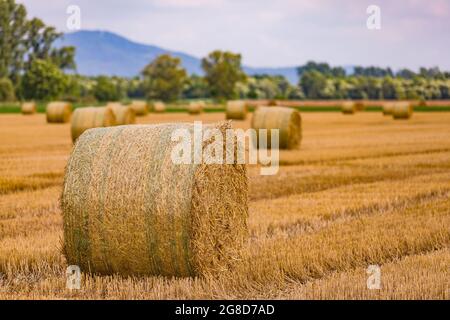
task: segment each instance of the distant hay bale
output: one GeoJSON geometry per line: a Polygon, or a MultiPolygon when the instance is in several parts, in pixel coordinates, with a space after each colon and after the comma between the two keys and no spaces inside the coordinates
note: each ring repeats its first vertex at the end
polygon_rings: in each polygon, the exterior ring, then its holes
{"type": "Polygon", "coordinates": [[[70,103],[66,102],[52,102],[47,105],[46,112],[47,123],[65,123],[70,121],[70,119],[72,112],[72,106],[70,103]]]}
{"type": "Polygon", "coordinates": [[[355,101],[355,107],[356,111],[361,112],[359,111],[364,111],[365,107],[365,105],[364,101],[355,101]]]}
{"type": "Polygon", "coordinates": [[[356,104],[352,101],[346,101],[341,104],[341,109],[343,114],[354,114],[357,110],[356,104]]]}
{"type": "Polygon", "coordinates": [[[128,106],[123,106],[115,105],[109,108],[113,109],[112,110],[114,114],[116,121],[116,125],[123,125],[134,124],[135,122],[135,112],[132,108],[128,106]]]}
{"type": "Polygon", "coordinates": [[[122,106],[124,105],[120,102],[108,102],[106,105],[106,107],[112,107],[110,108],[122,106]]]}
{"type": "Polygon", "coordinates": [[[136,101],[132,101],[132,102],[129,106],[135,111],[135,115],[138,116],[143,116],[147,115],[149,111],[148,108],[148,103],[145,101],[140,101],[134,100],[136,101]]]}
{"type": "Polygon", "coordinates": [[[73,116],[71,126],[71,131],[72,141],[75,142],[82,133],[87,130],[93,128],[114,126],[116,123],[116,121],[112,108],[108,107],[87,107],[76,109],[73,116]]]}
{"type": "Polygon", "coordinates": [[[21,105],[21,110],[22,114],[27,115],[35,114],[37,111],[37,107],[35,102],[26,102],[21,105]]]}
{"type": "Polygon", "coordinates": [[[387,102],[382,105],[383,110],[383,115],[388,116],[392,115],[395,104],[394,102],[387,102]]]}
{"type": "Polygon", "coordinates": [[[164,103],[162,102],[155,102],[153,105],[153,112],[158,113],[164,113],[166,111],[166,107],[164,103]]]}
{"type": "Polygon", "coordinates": [[[195,102],[191,102],[188,106],[188,113],[191,114],[199,114],[203,112],[205,105],[206,104],[202,101],[199,101],[195,102]]]}
{"type": "Polygon", "coordinates": [[[267,129],[267,146],[271,148],[271,134],[270,129],[279,129],[279,149],[296,149],[300,147],[302,136],[301,114],[297,110],[285,107],[263,107],[261,106],[254,112],[251,125],[253,129],[257,129],[258,142],[254,145],[258,145],[261,138],[261,134],[260,129],[267,129]]]}
{"type": "Polygon", "coordinates": [[[226,111],[226,117],[227,119],[238,120],[245,120],[247,115],[248,110],[247,105],[245,101],[229,101],[227,102],[226,111]]]}
{"type": "MultiPolygon", "coordinates": [[[[174,147],[180,143],[171,141],[172,131],[179,129],[185,130],[193,139],[194,125],[177,123],[176,124],[142,125],[92,129],[81,136],[73,150],[66,168],[61,204],[63,216],[64,242],[63,250],[68,264],[80,266],[82,270],[98,274],[143,275],[177,276],[181,277],[214,275],[229,270],[240,257],[242,244],[248,235],[247,225],[248,211],[248,186],[245,164],[174,164],[171,157],[174,147]]],[[[213,126],[223,132],[230,125],[213,126]]]]}
{"type": "Polygon", "coordinates": [[[394,119],[410,119],[413,113],[413,107],[411,103],[409,102],[398,102],[394,104],[394,105],[392,113],[394,119]]]}

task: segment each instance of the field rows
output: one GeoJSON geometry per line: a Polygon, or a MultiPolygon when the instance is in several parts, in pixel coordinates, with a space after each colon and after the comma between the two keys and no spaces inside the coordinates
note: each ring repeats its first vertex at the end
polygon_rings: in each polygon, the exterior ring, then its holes
{"type": "MultiPolygon", "coordinates": [[[[234,270],[218,278],[204,279],[171,279],[160,277],[133,278],[84,276],[81,292],[70,292],[65,287],[65,261],[61,254],[62,220],[58,204],[65,163],[71,147],[67,124],[48,128],[40,116],[24,119],[20,116],[0,116],[0,135],[10,138],[0,143],[0,299],[41,298],[98,298],[102,299],[139,298],[158,299],[207,298],[265,298],[310,299],[324,298],[379,299],[395,298],[408,299],[449,299],[450,219],[450,114],[418,114],[409,122],[391,123],[377,114],[363,114],[354,119],[337,114],[309,114],[304,116],[304,139],[301,151],[282,153],[282,158],[290,165],[281,167],[277,176],[260,176],[258,167],[249,167],[250,189],[250,237],[234,270]],[[368,290],[366,269],[369,264],[380,264],[382,272],[382,290],[368,290]]],[[[145,117],[141,122],[152,123],[167,121],[193,121],[193,117],[180,114],[145,117]]],[[[222,114],[205,114],[201,119],[208,122],[221,120],[222,114]]],[[[238,127],[247,128],[247,121],[238,123],[238,127]]]]}

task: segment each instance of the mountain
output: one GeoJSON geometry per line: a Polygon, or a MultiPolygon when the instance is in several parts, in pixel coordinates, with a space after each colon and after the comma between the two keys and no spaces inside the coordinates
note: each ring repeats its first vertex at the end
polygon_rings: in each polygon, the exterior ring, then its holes
{"type": "MultiPolygon", "coordinates": [[[[201,63],[201,59],[185,53],[165,49],[152,45],[147,45],[134,42],[116,34],[104,31],[79,31],[65,34],[63,38],[57,41],[56,46],[76,46],[76,60],[78,72],[81,74],[90,76],[103,75],[131,77],[138,75],[143,68],[152,60],[159,55],[164,53],[168,53],[181,59],[183,67],[187,70],[189,74],[202,74],[201,63]]],[[[291,83],[298,83],[298,77],[296,71],[296,67],[274,68],[257,68],[244,66],[243,68],[246,73],[250,75],[258,74],[281,75],[285,76],[291,83]]]]}

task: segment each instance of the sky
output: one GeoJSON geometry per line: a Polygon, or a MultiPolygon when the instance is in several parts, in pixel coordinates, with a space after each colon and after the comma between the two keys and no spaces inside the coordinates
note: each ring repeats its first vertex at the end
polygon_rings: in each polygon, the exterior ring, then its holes
{"type": "Polygon", "coordinates": [[[81,29],[112,31],[137,42],[185,52],[201,58],[217,48],[242,53],[244,65],[259,67],[280,67],[301,65],[310,60],[327,62],[334,66],[369,65],[384,67],[417,69],[421,66],[430,67],[437,66],[445,70],[450,70],[450,0],[258,0],[26,0],[16,0],[26,6],[30,17],[36,16],[63,32],[69,32],[66,23],[69,16],[66,11],[69,5],[78,5],[81,11],[81,29]],[[368,30],[366,22],[370,15],[365,11],[371,4],[380,7],[381,28],[377,30],[368,30]]]}

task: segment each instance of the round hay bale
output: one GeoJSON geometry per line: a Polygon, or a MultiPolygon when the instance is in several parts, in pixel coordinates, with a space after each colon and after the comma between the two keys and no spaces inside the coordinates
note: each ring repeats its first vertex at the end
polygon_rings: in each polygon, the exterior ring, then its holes
{"type": "Polygon", "coordinates": [[[108,102],[106,106],[106,107],[110,107],[110,108],[122,106],[124,105],[120,102],[108,102]]]}
{"type": "Polygon", "coordinates": [[[247,115],[248,110],[247,105],[245,101],[229,101],[227,102],[226,111],[226,119],[241,120],[245,120],[247,115]]]}
{"type": "Polygon", "coordinates": [[[162,102],[155,102],[153,105],[153,112],[158,113],[164,113],[166,111],[166,107],[164,103],[162,102]]]}
{"type": "Polygon", "coordinates": [[[301,115],[297,110],[285,107],[263,107],[261,106],[254,112],[251,125],[253,129],[257,130],[258,141],[254,142],[257,147],[260,140],[260,133],[259,129],[267,129],[267,146],[271,147],[271,133],[269,129],[279,129],[279,149],[298,149],[300,146],[302,138],[302,134],[301,115]]]}
{"type": "Polygon", "coordinates": [[[21,110],[22,114],[27,115],[31,115],[36,113],[37,111],[37,107],[35,102],[26,102],[21,105],[21,110]]]}
{"type": "Polygon", "coordinates": [[[392,115],[395,104],[394,102],[387,102],[382,105],[383,110],[383,115],[388,116],[392,115]]]}
{"type": "MultiPolygon", "coordinates": [[[[230,269],[240,257],[242,245],[248,235],[247,225],[248,211],[248,185],[245,165],[230,164],[174,164],[171,155],[178,142],[172,142],[171,137],[174,130],[183,129],[193,138],[193,124],[177,124],[141,125],[91,129],[81,136],[74,148],[67,164],[61,202],[63,217],[64,239],[63,251],[69,264],[78,265],[82,270],[98,274],[184,276],[200,276],[213,275],[230,269]]],[[[222,131],[231,126],[227,124],[215,127],[222,131]]]]}
{"type": "Polygon", "coordinates": [[[131,107],[127,106],[121,106],[115,105],[111,107],[108,108],[111,108],[114,114],[116,121],[116,125],[123,125],[134,124],[135,122],[135,112],[131,107]]]}
{"type": "Polygon", "coordinates": [[[364,101],[355,101],[355,107],[356,111],[361,112],[359,111],[364,111],[365,109],[365,105],[364,101]]]}
{"type": "Polygon", "coordinates": [[[146,101],[132,101],[132,102],[130,105],[130,106],[134,111],[136,116],[143,116],[147,115],[149,111],[148,109],[148,105],[146,101]]]}
{"type": "Polygon", "coordinates": [[[352,101],[346,101],[342,103],[341,108],[343,114],[354,114],[357,110],[356,104],[352,101]]]}
{"type": "Polygon", "coordinates": [[[198,114],[202,113],[205,105],[203,101],[199,101],[195,102],[191,102],[188,106],[188,113],[194,115],[194,114],[198,114]]]}
{"type": "Polygon", "coordinates": [[[47,105],[46,112],[47,123],[65,123],[70,121],[70,119],[72,112],[72,106],[70,103],[66,102],[52,102],[47,105]]]}
{"type": "Polygon", "coordinates": [[[76,109],[73,116],[71,124],[71,131],[72,141],[75,142],[82,133],[87,130],[92,128],[113,126],[117,123],[112,108],[106,107],[86,107],[76,109]]]}
{"type": "Polygon", "coordinates": [[[413,113],[413,107],[411,103],[409,102],[396,102],[393,108],[392,114],[394,119],[410,119],[413,113]]]}

